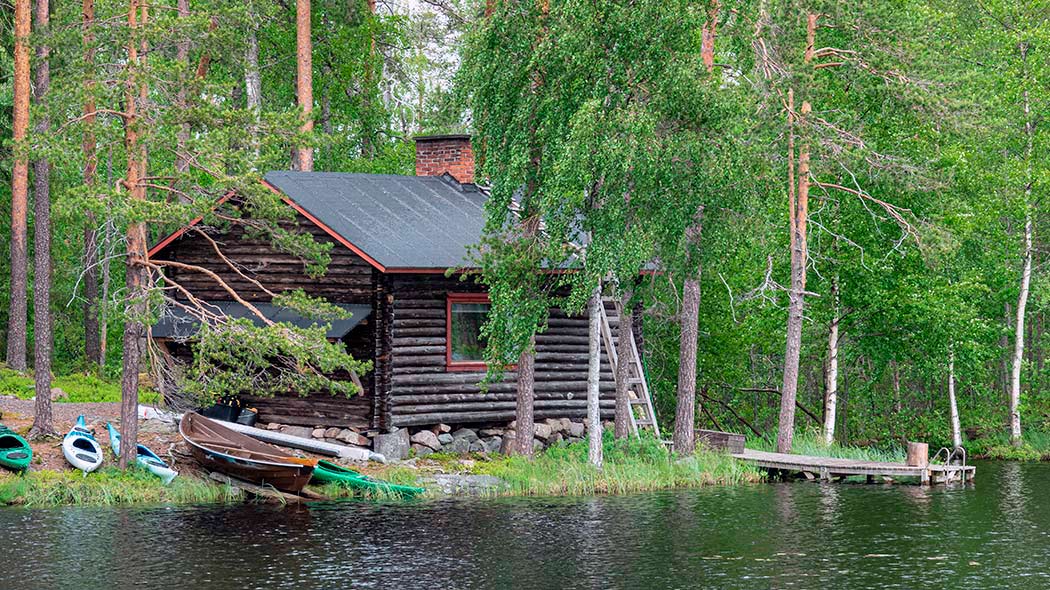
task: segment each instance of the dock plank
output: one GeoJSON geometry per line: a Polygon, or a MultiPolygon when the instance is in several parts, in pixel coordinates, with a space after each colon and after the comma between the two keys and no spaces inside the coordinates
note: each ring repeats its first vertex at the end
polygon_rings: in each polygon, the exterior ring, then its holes
{"type": "Polygon", "coordinates": [[[966,466],[931,464],[925,467],[910,466],[902,463],[867,461],[839,458],[810,456],[769,452],[745,448],[742,453],[736,453],[732,456],[764,468],[809,473],[819,473],[834,476],[848,476],[853,475],[901,477],[918,477],[922,479],[924,475],[942,479],[949,475],[956,479],[960,474],[967,480],[974,479],[975,467],[971,465],[966,466]]]}

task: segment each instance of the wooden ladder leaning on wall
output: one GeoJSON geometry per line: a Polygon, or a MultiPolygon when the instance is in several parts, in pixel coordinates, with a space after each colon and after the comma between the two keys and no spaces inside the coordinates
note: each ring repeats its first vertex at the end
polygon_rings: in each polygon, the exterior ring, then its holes
{"type": "MultiPolygon", "coordinates": [[[[628,385],[630,425],[632,431],[636,436],[641,428],[649,428],[659,440],[660,434],[640,355],[635,341],[632,337],[630,344],[630,364],[628,372],[628,385]]],[[[618,379],[616,345],[619,339],[613,332],[613,325],[618,329],[621,312],[619,301],[613,298],[602,298],[601,321],[602,341],[612,369],[614,380],[618,379]]]]}

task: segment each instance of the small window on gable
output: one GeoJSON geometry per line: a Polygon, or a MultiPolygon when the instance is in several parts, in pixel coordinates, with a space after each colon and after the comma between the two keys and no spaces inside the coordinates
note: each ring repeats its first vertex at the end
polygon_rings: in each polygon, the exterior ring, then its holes
{"type": "Polygon", "coordinates": [[[449,370],[485,370],[484,354],[486,343],[481,334],[481,327],[485,323],[490,307],[487,294],[471,293],[449,293],[447,300],[446,333],[446,363],[449,370]]]}

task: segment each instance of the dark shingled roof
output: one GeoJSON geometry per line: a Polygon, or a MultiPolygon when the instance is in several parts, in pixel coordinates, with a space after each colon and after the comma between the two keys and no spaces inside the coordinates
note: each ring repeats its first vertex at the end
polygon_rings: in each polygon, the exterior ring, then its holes
{"type": "Polygon", "coordinates": [[[266,174],[265,179],[305,211],[388,270],[407,269],[443,269],[467,265],[467,247],[479,241],[484,225],[486,195],[471,184],[460,184],[449,176],[431,177],[346,173],[274,171],[266,174]]]}
{"type": "MultiPolygon", "coordinates": [[[[343,309],[351,314],[351,318],[328,321],[315,320],[303,317],[293,311],[266,303],[254,303],[255,307],[270,320],[279,323],[288,323],[301,328],[330,323],[330,327],[325,335],[329,338],[342,338],[354,327],[370,315],[371,309],[369,305],[337,304],[343,309]]],[[[159,338],[185,339],[194,336],[199,328],[199,322],[182,308],[172,307],[166,309],[152,329],[152,337],[159,338]]],[[[263,322],[243,305],[232,301],[215,301],[207,303],[214,308],[210,310],[233,319],[248,318],[257,326],[262,326],[263,322]]]]}

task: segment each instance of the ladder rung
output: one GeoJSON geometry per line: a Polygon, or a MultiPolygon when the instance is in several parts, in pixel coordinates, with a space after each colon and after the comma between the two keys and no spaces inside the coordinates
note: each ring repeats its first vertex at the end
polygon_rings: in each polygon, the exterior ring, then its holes
{"type": "Polygon", "coordinates": [[[637,377],[631,377],[627,380],[628,384],[640,384],[644,381],[641,378],[637,377]]]}
{"type": "Polygon", "coordinates": [[[648,405],[646,400],[640,398],[630,399],[630,404],[635,405],[648,405]]]}
{"type": "Polygon", "coordinates": [[[654,423],[650,420],[648,419],[639,419],[641,420],[636,420],[636,425],[641,426],[650,426],[654,423]]]}

